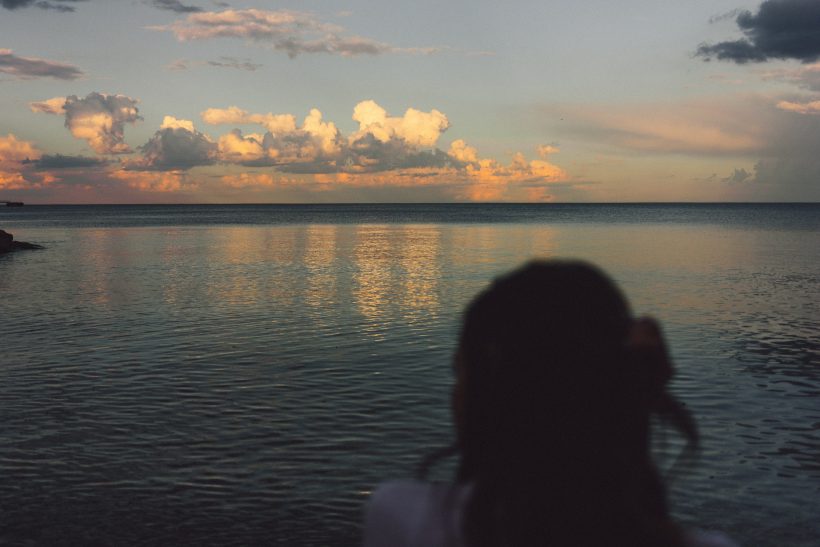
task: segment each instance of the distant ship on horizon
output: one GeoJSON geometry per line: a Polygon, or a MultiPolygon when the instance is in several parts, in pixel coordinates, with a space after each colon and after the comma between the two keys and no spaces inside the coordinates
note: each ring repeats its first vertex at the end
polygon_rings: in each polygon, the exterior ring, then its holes
{"type": "Polygon", "coordinates": [[[7,207],[21,207],[25,204],[23,202],[7,201],[3,202],[5,203],[7,207]]]}

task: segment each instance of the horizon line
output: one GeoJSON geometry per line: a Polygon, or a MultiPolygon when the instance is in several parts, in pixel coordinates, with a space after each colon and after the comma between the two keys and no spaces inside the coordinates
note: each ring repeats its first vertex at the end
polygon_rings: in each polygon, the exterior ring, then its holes
{"type": "Polygon", "coordinates": [[[326,206],[399,205],[403,206],[422,205],[474,206],[479,205],[516,205],[539,206],[564,205],[774,205],[819,205],[820,201],[625,201],[603,202],[466,202],[421,202],[271,202],[260,202],[190,203],[173,202],[157,203],[125,203],[121,202],[95,203],[40,203],[22,202],[26,206],[267,206],[326,206]]]}

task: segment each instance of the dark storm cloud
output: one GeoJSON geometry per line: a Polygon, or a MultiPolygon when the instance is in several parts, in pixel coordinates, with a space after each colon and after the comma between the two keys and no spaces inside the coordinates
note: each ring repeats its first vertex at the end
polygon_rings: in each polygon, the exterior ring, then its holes
{"type": "Polygon", "coordinates": [[[32,165],[35,169],[59,169],[82,168],[92,168],[106,165],[110,162],[104,159],[84,156],[71,156],[59,154],[53,155],[44,155],[35,160],[24,160],[20,163],[32,165]]]}
{"type": "Polygon", "coordinates": [[[47,77],[64,80],[74,80],[82,76],[83,72],[75,66],[71,65],[37,58],[22,57],[15,55],[11,49],[0,49],[0,73],[5,73],[23,79],[47,77]]]}
{"type": "Polygon", "coordinates": [[[74,12],[75,8],[69,4],[86,0],[53,0],[49,1],[43,0],[0,0],[0,4],[3,8],[11,10],[33,6],[42,9],[53,10],[63,12],[74,12]]]}
{"type": "Polygon", "coordinates": [[[153,0],[149,3],[155,7],[161,9],[171,11],[178,13],[196,13],[204,11],[201,7],[186,5],[177,0],[153,0]]]}
{"type": "Polygon", "coordinates": [[[358,172],[374,172],[410,168],[433,167],[441,168],[453,166],[460,163],[446,153],[437,148],[433,150],[420,150],[413,146],[409,146],[402,138],[392,138],[386,141],[381,141],[371,133],[367,133],[351,142],[346,151],[346,157],[344,163],[348,168],[355,167],[358,172]]]}
{"type": "Polygon", "coordinates": [[[187,169],[197,166],[214,164],[217,149],[216,144],[205,135],[195,130],[194,131],[181,127],[165,127],[157,131],[151,139],[144,145],[139,148],[143,155],[143,159],[128,166],[130,170],[164,170],[187,169]]]}
{"type": "Polygon", "coordinates": [[[806,63],[816,61],[820,56],[820,0],[766,0],[760,6],[756,14],[746,11],[740,12],[735,21],[745,37],[737,40],[720,42],[715,44],[701,44],[695,54],[708,60],[714,57],[720,60],[726,60],[741,64],[749,62],[761,62],[771,59],[795,59],[806,63]]]}

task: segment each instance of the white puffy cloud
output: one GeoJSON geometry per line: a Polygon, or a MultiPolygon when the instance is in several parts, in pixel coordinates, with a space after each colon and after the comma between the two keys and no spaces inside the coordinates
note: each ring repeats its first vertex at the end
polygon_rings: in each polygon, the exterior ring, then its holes
{"type": "Polygon", "coordinates": [[[254,124],[261,125],[273,134],[294,132],[296,129],[296,118],[291,114],[252,114],[235,106],[231,106],[225,109],[210,108],[202,112],[201,116],[204,122],[211,125],[232,124],[254,124]]]}
{"type": "MultiPolygon", "coordinates": [[[[138,148],[139,156],[119,162],[101,161],[81,156],[48,156],[45,162],[30,158],[24,162],[33,173],[38,169],[44,172],[60,167],[59,180],[79,180],[76,170],[84,169],[92,179],[111,188],[129,188],[133,191],[185,193],[195,187],[201,176],[189,169],[221,163],[234,166],[216,176],[223,187],[237,189],[279,189],[287,185],[305,192],[324,191],[343,186],[349,188],[405,188],[406,195],[423,186],[439,197],[447,195],[469,200],[541,200],[549,198],[547,185],[568,180],[567,174],[559,167],[543,159],[529,159],[516,153],[508,165],[482,156],[462,139],[453,140],[446,151],[439,147],[439,138],[449,127],[447,116],[438,110],[422,111],[410,107],[402,115],[392,116],[372,99],[357,103],[352,113],[357,129],[346,136],[317,109],[311,109],[299,123],[293,114],[251,113],[236,106],[206,109],[201,118],[210,125],[256,125],[258,130],[233,128],[215,139],[197,130],[193,121],[166,115],[151,139],[138,148]],[[255,168],[245,173],[238,166],[255,168]]],[[[118,134],[115,122],[101,123],[92,114],[119,120],[120,126],[137,115],[133,100],[126,97],[93,94],[85,99],[59,97],[31,104],[33,111],[64,115],[73,133],[96,144],[92,137],[105,143],[107,151],[118,149],[109,136],[118,134]],[[118,111],[112,98],[121,100],[123,109],[118,111]],[[100,128],[108,131],[92,133],[89,128],[100,128]]],[[[14,149],[20,163],[31,155],[32,149],[6,139],[6,149],[14,149]]],[[[543,145],[536,149],[542,157],[557,153],[555,146],[543,145]]],[[[214,180],[218,170],[211,169],[204,175],[214,180]]]]}
{"type": "Polygon", "coordinates": [[[477,150],[473,147],[467,145],[465,141],[461,139],[457,139],[451,143],[451,145],[448,154],[458,161],[466,163],[473,163],[478,162],[477,150]]]}
{"type": "MultiPolygon", "coordinates": [[[[449,126],[447,116],[437,110],[426,112],[409,107],[402,116],[390,116],[386,110],[372,100],[365,100],[355,106],[352,117],[359,125],[358,129],[347,137],[343,136],[334,123],[325,121],[319,109],[312,109],[299,126],[295,122],[295,117],[289,114],[254,114],[234,106],[223,109],[211,108],[202,113],[203,120],[210,124],[256,124],[268,130],[264,135],[242,133],[238,128],[218,138],[218,154],[220,161],[251,166],[274,166],[278,172],[334,176],[338,182],[362,184],[361,178],[393,184],[428,183],[442,177],[461,180],[473,191],[464,194],[471,199],[476,191],[485,196],[507,196],[516,185],[533,186],[567,180],[568,176],[562,169],[542,159],[528,161],[519,153],[508,166],[491,159],[480,159],[477,150],[460,138],[452,142],[447,153],[437,147],[438,139],[449,126]]],[[[542,157],[556,153],[556,146],[542,145],[537,150],[542,157]]],[[[248,180],[231,178],[233,186],[252,185],[248,180]]]]}
{"type": "Polygon", "coordinates": [[[394,117],[388,116],[386,111],[374,101],[366,100],[357,104],[354,110],[353,119],[359,123],[359,130],[350,137],[350,141],[354,142],[369,134],[379,141],[384,142],[397,138],[401,139],[411,146],[430,147],[434,146],[439,137],[449,126],[449,121],[444,114],[434,109],[429,112],[423,112],[409,107],[402,117],[394,117]]]}
{"type": "Polygon", "coordinates": [[[223,161],[231,163],[252,163],[261,160],[266,157],[275,158],[276,156],[275,150],[271,149],[266,151],[262,144],[265,136],[254,134],[250,134],[244,137],[240,129],[235,129],[230,132],[220,137],[218,143],[219,158],[223,161]]]}
{"type": "Polygon", "coordinates": [[[331,156],[337,154],[341,151],[341,145],[339,141],[340,132],[334,123],[323,121],[322,113],[316,108],[310,110],[309,114],[305,119],[302,126],[303,131],[311,135],[318,146],[322,155],[331,156]]]}
{"type": "Polygon", "coordinates": [[[32,111],[51,114],[65,114],[65,125],[76,138],[86,140],[91,148],[99,154],[116,154],[127,153],[132,150],[124,141],[124,127],[126,123],[134,123],[142,118],[138,115],[137,100],[123,95],[111,95],[93,92],[82,98],[73,95],[63,98],[59,97],[29,104],[32,111]]]}
{"type": "Polygon", "coordinates": [[[190,132],[194,132],[195,130],[193,122],[189,120],[179,119],[172,116],[165,116],[161,125],[159,129],[164,129],[168,128],[173,129],[184,129],[190,132]]]}
{"type": "Polygon", "coordinates": [[[222,124],[257,124],[268,130],[263,136],[253,135],[244,136],[237,129],[219,139],[220,156],[223,160],[244,163],[266,164],[279,166],[284,170],[293,170],[301,172],[323,172],[334,169],[331,165],[342,156],[344,142],[338,129],[334,123],[325,121],[321,112],[317,109],[311,109],[301,126],[297,126],[295,117],[290,114],[252,114],[235,106],[224,109],[211,108],[202,113],[202,117],[205,122],[213,125],[222,124]]]}

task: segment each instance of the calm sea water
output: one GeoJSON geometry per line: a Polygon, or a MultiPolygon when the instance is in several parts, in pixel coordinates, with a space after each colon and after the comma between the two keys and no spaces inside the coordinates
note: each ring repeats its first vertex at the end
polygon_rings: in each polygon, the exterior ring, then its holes
{"type": "MultiPolygon", "coordinates": [[[[410,476],[420,457],[449,440],[450,361],[462,308],[492,277],[532,257],[582,257],[600,264],[621,283],[637,312],[654,314],[664,322],[679,371],[673,389],[696,412],[704,438],[700,460],[672,486],[674,512],[685,522],[726,531],[746,545],[818,545],[820,533],[820,205],[329,205],[321,206],[97,206],[0,208],[0,228],[48,249],[0,256],[0,544],[210,544],[355,545],[359,541],[362,504],[379,480],[410,476]]],[[[665,450],[671,460],[677,444],[669,437],[665,450]]]]}

